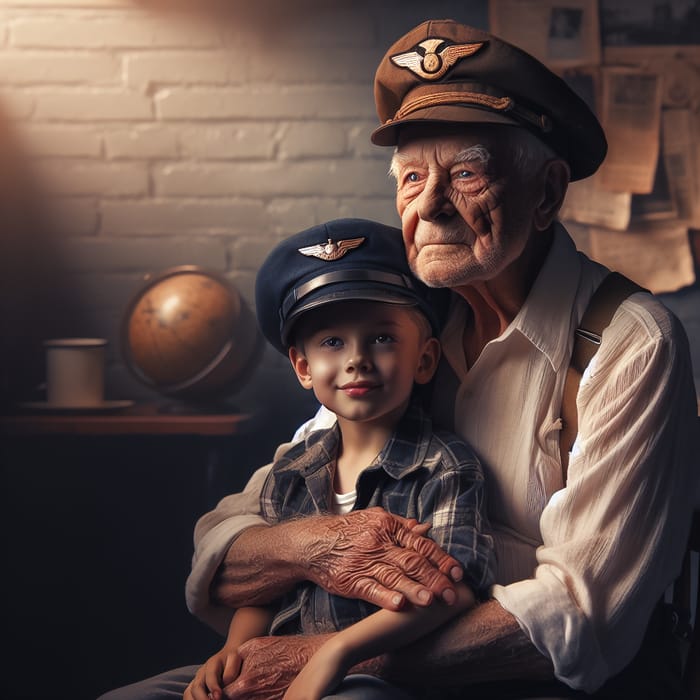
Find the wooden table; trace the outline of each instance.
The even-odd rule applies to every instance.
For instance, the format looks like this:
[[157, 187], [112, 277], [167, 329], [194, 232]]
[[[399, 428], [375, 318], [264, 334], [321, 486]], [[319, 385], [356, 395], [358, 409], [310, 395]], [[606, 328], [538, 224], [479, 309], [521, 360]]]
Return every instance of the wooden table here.
[[208, 502], [212, 505], [217, 499], [217, 473], [224, 465], [226, 440], [242, 432], [250, 418], [248, 414], [220, 412], [196, 412], [181, 410], [177, 404], [136, 403], [132, 406], [106, 413], [77, 412], [31, 412], [0, 416], [0, 437], [83, 436], [103, 437], [126, 436], [201, 436], [209, 439], [206, 444], [205, 481], [207, 486]]
[[249, 418], [247, 414], [233, 413], [206, 413], [171, 411], [153, 403], [145, 403], [108, 413], [86, 413], [80, 412], [60, 413], [25, 413], [0, 416], [0, 435], [14, 436], [39, 435], [181, 435], [230, 436], [239, 433]]

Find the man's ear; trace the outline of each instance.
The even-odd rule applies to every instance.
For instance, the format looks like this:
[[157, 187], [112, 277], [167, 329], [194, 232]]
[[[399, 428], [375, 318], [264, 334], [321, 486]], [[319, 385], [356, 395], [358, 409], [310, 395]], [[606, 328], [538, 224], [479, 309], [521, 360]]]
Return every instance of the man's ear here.
[[293, 368], [300, 383], [305, 389], [313, 389], [309, 365], [305, 356], [301, 350], [294, 346], [291, 346], [288, 351], [288, 355]]
[[570, 170], [567, 162], [557, 158], [546, 162], [543, 168], [543, 188], [540, 201], [534, 213], [534, 223], [537, 230], [542, 231], [548, 229], [557, 216], [565, 197], [570, 177]]
[[430, 337], [425, 343], [414, 376], [415, 383], [420, 384], [427, 384], [432, 378], [437, 368], [441, 353], [440, 342], [434, 337]]

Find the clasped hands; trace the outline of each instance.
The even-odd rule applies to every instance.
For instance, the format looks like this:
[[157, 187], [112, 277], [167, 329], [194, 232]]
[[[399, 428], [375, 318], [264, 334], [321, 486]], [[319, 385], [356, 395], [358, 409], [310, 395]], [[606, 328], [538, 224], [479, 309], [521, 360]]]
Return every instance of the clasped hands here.
[[[427, 607], [437, 596], [450, 605], [455, 599], [453, 583], [462, 577], [462, 567], [425, 535], [430, 526], [387, 513], [380, 508], [372, 508], [338, 516], [313, 516], [299, 521], [297, 561], [306, 561], [306, 578], [332, 593], [349, 598], [358, 598], [386, 609], [399, 610], [407, 604]], [[284, 697], [288, 686], [329, 636], [301, 636], [261, 637], [246, 642], [236, 649], [222, 650], [203, 666], [185, 693], [184, 700], [278, 700]], [[293, 700], [300, 700], [299, 689], [294, 687]], [[221, 680], [222, 688], [214, 680], [217, 675]]]

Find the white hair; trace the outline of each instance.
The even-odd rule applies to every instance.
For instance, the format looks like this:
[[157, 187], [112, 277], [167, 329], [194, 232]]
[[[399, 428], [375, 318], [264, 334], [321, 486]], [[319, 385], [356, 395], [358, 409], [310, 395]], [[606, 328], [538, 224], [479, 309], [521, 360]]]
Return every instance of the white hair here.
[[552, 148], [530, 132], [524, 129], [512, 129], [514, 135], [511, 139], [511, 149], [513, 165], [516, 172], [523, 177], [526, 177], [534, 171], [538, 169], [548, 161], [561, 158]]
[[[515, 128], [503, 133], [509, 133], [508, 139], [512, 160], [513, 169], [520, 177], [528, 177], [533, 171], [538, 169], [547, 161], [561, 158], [553, 149], [526, 129]], [[490, 150], [484, 144], [475, 144], [461, 152], [454, 158], [455, 162], [479, 162], [486, 166], [492, 157]], [[395, 147], [389, 169], [388, 175], [398, 182], [398, 173], [402, 158], [402, 154]]]

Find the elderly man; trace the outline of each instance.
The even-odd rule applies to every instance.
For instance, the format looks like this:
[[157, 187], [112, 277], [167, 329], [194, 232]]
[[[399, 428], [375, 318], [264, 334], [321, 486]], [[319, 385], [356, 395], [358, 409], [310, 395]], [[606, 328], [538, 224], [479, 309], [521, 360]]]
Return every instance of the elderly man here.
[[[375, 97], [381, 124], [371, 138], [377, 145], [396, 146], [392, 166], [407, 255], [413, 271], [431, 286], [452, 288], [454, 300], [442, 339], [445, 359], [433, 391], [433, 415], [473, 444], [484, 464], [498, 560], [497, 581], [490, 598], [419, 643], [358, 666], [358, 674], [397, 680], [444, 698], [449, 689], [464, 689], [460, 697], [571, 697], [582, 691], [601, 697], [676, 697], [658, 603], [679, 569], [697, 487], [691, 456], [696, 403], [686, 338], [676, 319], [650, 294], [638, 291], [621, 302], [581, 383], [577, 398], [578, 436], [569, 453], [561, 452], [562, 400], [577, 325], [607, 271], [578, 252], [557, 218], [569, 181], [593, 174], [605, 156], [606, 140], [596, 118], [565, 83], [530, 56], [488, 34], [451, 21], [427, 21], [391, 46], [376, 72]], [[272, 602], [301, 580], [310, 580], [334, 592], [398, 610], [403, 604], [426, 605], [438, 596], [449, 604], [453, 594], [449, 557], [382, 511], [313, 517], [268, 528], [259, 519], [258, 496], [265, 469], [255, 474], [244, 492], [226, 498], [197, 524], [194, 564], [186, 589], [191, 611], [221, 630], [234, 607]], [[254, 639], [242, 648], [243, 672], [227, 691], [231, 698], [277, 698], [323, 639], [311, 636]], [[339, 690], [339, 697], [384, 698], [381, 681], [357, 675]], [[333, 420], [321, 413], [300, 434]], [[160, 687], [173, 673], [153, 680], [150, 688]], [[181, 679], [190, 680], [193, 669], [183, 669]]]

